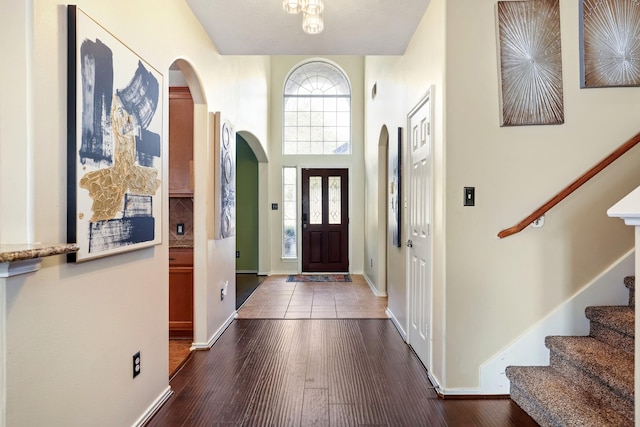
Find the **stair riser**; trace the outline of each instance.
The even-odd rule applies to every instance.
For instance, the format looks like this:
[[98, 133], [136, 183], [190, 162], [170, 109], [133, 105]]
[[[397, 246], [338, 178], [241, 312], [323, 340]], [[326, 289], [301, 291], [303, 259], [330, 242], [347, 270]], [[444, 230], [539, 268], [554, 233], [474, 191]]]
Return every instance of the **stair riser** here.
[[578, 366], [564, 358], [560, 353], [550, 351], [550, 366], [554, 368], [559, 374], [574, 382], [587, 391], [593, 392], [594, 398], [600, 402], [600, 405], [605, 405], [613, 408], [631, 420], [634, 418], [634, 399], [633, 394], [629, 395], [620, 390], [615, 390], [605, 384], [603, 380], [596, 375], [587, 371], [583, 367]]
[[505, 373], [511, 384], [511, 399], [530, 415], [540, 426], [573, 427], [634, 426], [633, 356], [635, 349], [635, 276], [624, 277], [624, 285], [629, 289], [629, 306], [586, 306], [585, 314], [590, 323], [590, 337], [566, 337], [550, 336], [545, 338], [545, 344], [550, 351], [550, 366], [508, 366]]
[[629, 276], [624, 279], [624, 283], [625, 285], [629, 290], [629, 305], [633, 307], [635, 306], [635, 277], [633, 276]]
[[591, 319], [590, 326], [590, 336], [612, 346], [631, 353], [634, 353], [634, 338], [609, 328], [602, 324]]
[[539, 405], [535, 403], [524, 393], [516, 386], [512, 382], [510, 388], [510, 396], [512, 400], [530, 416], [542, 427], [557, 427], [561, 424], [554, 423], [549, 419], [549, 415], [541, 409]]

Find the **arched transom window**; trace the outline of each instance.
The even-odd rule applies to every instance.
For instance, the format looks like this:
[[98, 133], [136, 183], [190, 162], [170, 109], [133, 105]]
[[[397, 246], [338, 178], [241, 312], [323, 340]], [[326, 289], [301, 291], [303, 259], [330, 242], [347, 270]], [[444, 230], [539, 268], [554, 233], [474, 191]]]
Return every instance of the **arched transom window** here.
[[305, 63], [293, 70], [287, 79], [284, 89], [283, 116], [283, 154], [298, 155], [351, 154], [351, 94], [350, 85], [345, 75], [335, 66], [330, 63], [319, 61]]

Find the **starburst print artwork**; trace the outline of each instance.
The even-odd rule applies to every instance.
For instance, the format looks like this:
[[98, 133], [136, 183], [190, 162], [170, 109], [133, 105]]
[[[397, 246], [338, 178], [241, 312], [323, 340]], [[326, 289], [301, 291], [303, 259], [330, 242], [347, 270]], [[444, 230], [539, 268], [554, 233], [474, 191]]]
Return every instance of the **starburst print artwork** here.
[[581, 5], [581, 60], [581, 87], [640, 86], [640, 2], [636, 0], [582, 0]]
[[499, 53], [500, 57], [501, 125], [506, 126], [548, 124], [560, 124], [564, 122], [559, 6], [557, 0], [535, 0], [531, 1], [498, 1]]

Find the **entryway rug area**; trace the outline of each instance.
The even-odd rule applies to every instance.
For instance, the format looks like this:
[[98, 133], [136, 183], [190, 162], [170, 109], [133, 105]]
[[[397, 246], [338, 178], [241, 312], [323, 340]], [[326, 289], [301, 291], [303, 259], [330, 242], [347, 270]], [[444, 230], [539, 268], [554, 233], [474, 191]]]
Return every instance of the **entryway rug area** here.
[[301, 274], [297, 275], [289, 275], [286, 282], [352, 282], [351, 278], [349, 274], [332, 274], [314, 275]]

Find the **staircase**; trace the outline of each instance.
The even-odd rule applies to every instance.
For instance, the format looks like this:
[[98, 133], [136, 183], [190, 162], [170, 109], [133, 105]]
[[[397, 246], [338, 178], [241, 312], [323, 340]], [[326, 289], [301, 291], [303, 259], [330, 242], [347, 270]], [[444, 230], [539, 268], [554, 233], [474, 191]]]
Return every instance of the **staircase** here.
[[629, 291], [629, 306], [603, 306], [587, 307], [585, 313], [590, 322], [590, 336], [547, 336], [544, 343], [550, 351], [550, 366], [508, 366], [505, 372], [511, 383], [511, 399], [515, 402], [542, 426], [594, 426], [634, 426], [634, 345], [635, 277], [626, 277], [624, 282]]

